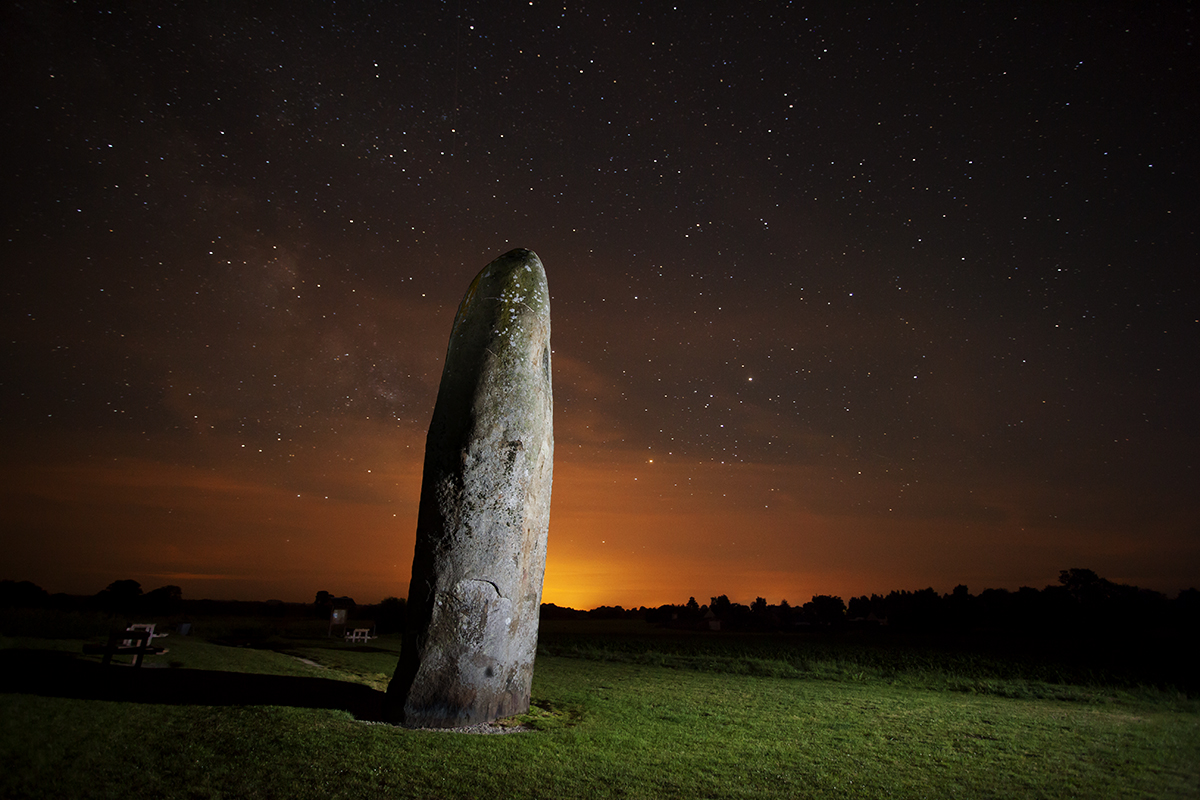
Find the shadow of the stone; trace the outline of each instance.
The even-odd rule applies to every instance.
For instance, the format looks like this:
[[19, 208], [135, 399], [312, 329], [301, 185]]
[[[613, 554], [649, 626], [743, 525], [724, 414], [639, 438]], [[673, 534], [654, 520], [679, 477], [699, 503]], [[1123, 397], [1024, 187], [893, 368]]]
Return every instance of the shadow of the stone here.
[[181, 668], [134, 667], [120, 664], [105, 666], [78, 658], [69, 653], [26, 649], [0, 650], [0, 691], [58, 697], [174, 705], [250, 706], [272, 705], [347, 711], [360, 720], [381, 721], [384, 693], [360, 684], [323, 678], [242, 673]]

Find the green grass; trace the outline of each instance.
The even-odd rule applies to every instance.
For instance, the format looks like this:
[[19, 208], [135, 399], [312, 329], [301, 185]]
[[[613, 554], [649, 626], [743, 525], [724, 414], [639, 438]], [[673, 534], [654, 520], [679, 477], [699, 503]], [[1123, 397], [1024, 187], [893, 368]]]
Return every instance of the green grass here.
[[[651, 637], [659, 642], [616, 645], [628, 632], [617, 631], [587, 658], [540, 653], [534, 680], [535, 707], [527, 719], [540, 730], [505, 737], [414, 731], [363, 722], [339, 708], [303, 707], [310, 690], [342, 686], [371, 695], [394, 664], [399, 641], [389, 636], [358, 647], [318, 638], [262, 637], [255, 648], [226, 646], [187, 636], [162, 640], [172, 651], [151, 661], [175, 663], [175, 669], [110, 668], [123, 687], [126, 682], [238, 673], [247, 681], [234, 695], [86, 697], [50, 685], [22, 693], [5, 678], [0, 697], [0, 793], [1, 797], [289, 797], [744, 798], [961, 797], [1195, 797], [1200, 795], [1200, 715], [1194, 701], [1169, 692], [1092, 685], [1089, 695], [1060, 699], [1039, 688], [1017, 697], [929, 687], [931, 666], [916, 665], [916, 679], [904, 679], [904, 659], [885, 676], [847, 672], [862, 665], [856, 655], [826, 678], [795, 667], [795, 653], [772, 660], [760, 649], [713, 637]], [[0, 639], [2, 664], [11, 667], [14, 657], [78, 663], [81, 640]], [[761, 663], [754, 675], [731, 667], [738, 647], [749, 648]], [[289, 701], [263, 705], [244, 690], [264, 687]], [[545, 650], [559, 648], [572, 633], [548, 630]], [[989, 680], [987, 671], [977, 668], [972, 680]], [[653, 663], [685, 655], [687, 663]]]

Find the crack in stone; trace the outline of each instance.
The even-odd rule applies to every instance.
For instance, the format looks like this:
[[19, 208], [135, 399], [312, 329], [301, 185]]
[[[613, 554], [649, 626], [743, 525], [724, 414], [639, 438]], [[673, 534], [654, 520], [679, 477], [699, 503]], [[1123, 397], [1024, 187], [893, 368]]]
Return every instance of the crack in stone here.
[[505, 599], [499, 588], [498, 584], [491, 580], [478, 578], [474, 578], [472, 579], [468, 579], [474, 582], [484, 583], [492, 587], [498, 597]]

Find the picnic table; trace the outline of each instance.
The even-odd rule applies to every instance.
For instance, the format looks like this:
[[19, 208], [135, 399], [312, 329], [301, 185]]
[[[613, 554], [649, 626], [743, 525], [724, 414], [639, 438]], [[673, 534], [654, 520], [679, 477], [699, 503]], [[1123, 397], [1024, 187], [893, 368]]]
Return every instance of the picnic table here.
[[114, 655], [133, 655], [132, 666], [141, 667], [145, 655], [160, 655], [168, 652], [168, 648], [151, 645], [152, 640], [166, 635], [164, 634], [154, 634], [154, 624], [135, 624], [122, 631], [111, 631], [107, 644], [85, 644], [82, 651], [86, 654], [103, 654], [102, 664], [106, 666], [110, 664]]

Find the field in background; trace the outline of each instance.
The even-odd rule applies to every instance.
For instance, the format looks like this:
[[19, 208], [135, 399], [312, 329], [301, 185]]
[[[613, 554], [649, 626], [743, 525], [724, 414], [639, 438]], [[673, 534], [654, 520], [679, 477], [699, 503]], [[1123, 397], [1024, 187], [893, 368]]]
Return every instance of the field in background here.
[[779, 637], [666, 631], [632, 621], [545, 622], [535, 675], [533, 731], [503, 737], [410, 731], [371, 722], [399, 652], [399, 637], [387, 635], [358, 646], [325, 637], [327, 624], [309, 619], [194, 618], [192, 635], [158, 640], [171, 649], [141, 670], [119, 665], [103, 671], [96, 656], [82, 656], [83, 641], [100, 641], [110, 622], [101, 616], [43, 617], [33, 627], [6, 617], [0, 652], [0, 796], [7, 797], [934, 797], [1194, 797], [1200, 794], [1200, 703], [1170, 687], [1144, 685], [1047, 659], [834, 637]]

